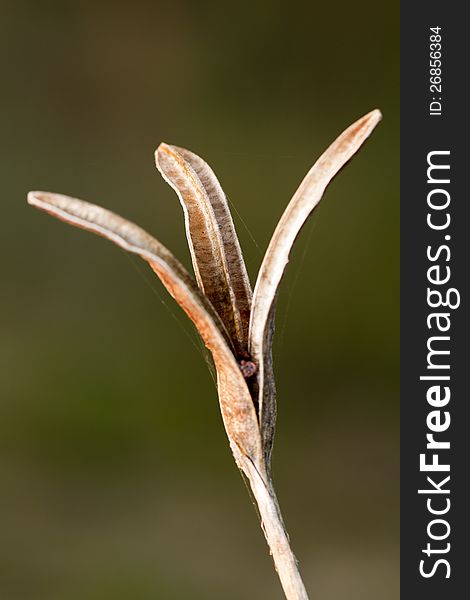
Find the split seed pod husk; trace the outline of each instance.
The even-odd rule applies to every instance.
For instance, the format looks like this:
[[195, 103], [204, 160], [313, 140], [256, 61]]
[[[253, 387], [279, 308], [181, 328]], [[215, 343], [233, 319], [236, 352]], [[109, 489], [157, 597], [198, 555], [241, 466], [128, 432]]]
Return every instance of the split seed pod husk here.
[[298, 188], [276, 227], [262, 263], [253, 295], [242, 254], [225, 195], [214, 173], [204, 160], [188, 150], [167, 144], [160, 144], [155, 155], [157, 166], [164, 178], [177, 193], [184, 210], [186, 230], [195, 276], [195, 280], [165, 246], [138, 226], [104, 208], [68, 196], [46, 192], [30, 192], [27, 199], [30, 204], [66, 222], [109, 239], [126, 251], [139, 255], [148, 263], [171, 295], [194, 323], [213, 358], [216, 370], [220, 407], [229, 442], [237, 464], [249, 481], [258, 506], [264, 533], [286, 596], [290, 600], [309, 600], [292, 552], [276, 498], [270, 472], [270, 461], [275, 429], [276, 401], [272, 356], [276, 298], [292, 247], [304, 223], [319, 203], [330, 181], [360, 148], [382, 117], [379, 110], [373, 110], [343, 132], [314, 164]]
[[237, 353], [242, 356], [248, 351], [248, 329], [252, 296], [252, 292], [245, 264], [225, 195], [213, 171], [200, 157], [185, 149], [161, 143], [155, 154], [157, 167], [164, 178], [176, 192], [183, 207], [185, 218], [186, 232], [197, 282], [200, 288], [210, 301], [221, 318], [230, 334]]

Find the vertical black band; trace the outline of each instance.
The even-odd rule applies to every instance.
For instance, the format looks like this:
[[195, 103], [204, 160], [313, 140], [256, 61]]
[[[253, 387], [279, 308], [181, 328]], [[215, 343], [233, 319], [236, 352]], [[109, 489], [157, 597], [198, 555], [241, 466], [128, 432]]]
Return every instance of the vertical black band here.
[[470, 507], [470, 421], [469, 417], [470, 335], [468, 306], [470, 267], [470, 195], [466, 183], [470, 173], [470, 148], [466, 140], [469, 128], [467, 114], [470, 103], [467, 97], [470, 27], [464, 15], [465, 3], [422, 1], [401, 3], [401, 459], [401, 599], [406, 600], [460, 599], [467, 596], [467, 580], [470, 576], [468, 526]]

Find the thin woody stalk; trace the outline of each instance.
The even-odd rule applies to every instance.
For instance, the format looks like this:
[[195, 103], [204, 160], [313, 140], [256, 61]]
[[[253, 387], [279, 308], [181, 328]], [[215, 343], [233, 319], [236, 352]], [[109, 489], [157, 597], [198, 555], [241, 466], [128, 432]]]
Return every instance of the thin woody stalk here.
[[272, 356], [276, 298], [292, 247], [304, 223], [320, 201], [329, 182], [359, 149], [380, 120], [380, 111], [374, 110], [357, 121], [342, 133], [316, 162], [303, 181], [280, 219], [264, 257], [253, 294], [225, 195], [214, 173], [202, 159], [190, 151], [161, 143], [156, 152], [156, 164], [162, 175], [177, 193], [184, 210], [186, 230], [196, 281], [166, 247], [141, 228], [106, 209], [68, 196], [46, 192], [30, 192], [27, 199], [30, 204], [66, 222], [109, 239], [127, 251], [139, 255], [147, 262], [171, 295], [194, 323], [213, 358], [216, 369], [219, 401], [223, 421], [235, 461], [247, 478], [258, 506], [262, 527], [287, 600], [309, 600], [284, 526], [271, 477], [270, 464], [276, 417], [276, 398]]
[[264, 480], [252, 464], [244, 470], [249, 480], [251, 489], [256, 500], [261, 521], [261, 525], [277, 572], [287, 600], [308, 600], [308, 596], [300, 573], [298, 563], [290, 546], [289, 538], [284, 524], [272, 481], [268, 478]]
[[284, 526], [278, 503], [273, 488], [269, 490], [260, 486], [260, 490], [252, 486], [253, 492], [256, 498], [262, 521], [262, 525], [266, 539], [272, 555], [275, 567], [277, 572], [287, 600], [308, 600], [308, 596], [299, 569], [297, 560], [291, 549], [288, 536]]

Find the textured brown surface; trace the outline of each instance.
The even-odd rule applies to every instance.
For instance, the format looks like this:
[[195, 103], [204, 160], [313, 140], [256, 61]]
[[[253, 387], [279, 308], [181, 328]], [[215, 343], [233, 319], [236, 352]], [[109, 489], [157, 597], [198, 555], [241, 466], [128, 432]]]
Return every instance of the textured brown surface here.
[[238, 240], [225, 196], [216, 177], [208, 165], [199, 157], [190, 151], [161, 143], [156, 152], [156, 164], [163, 177], [177, 192], [184, 210], [187, 237], [197, 281], [201, 289], [210, 301], [226, 326], [238, 354], [246, 354], [248, 347], [248, 327], [252, 292]]

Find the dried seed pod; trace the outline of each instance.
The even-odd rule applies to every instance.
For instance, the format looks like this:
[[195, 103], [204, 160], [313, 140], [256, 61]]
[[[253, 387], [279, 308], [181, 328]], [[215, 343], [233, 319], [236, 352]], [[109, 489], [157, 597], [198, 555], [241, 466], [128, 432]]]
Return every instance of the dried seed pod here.
[[247, 351], [248, 342], [248, 331], [252, 293], [243, 257], [225, 195], [212, 169], [197, 155], [185, 149], [161, 143], [155, 154], [157, 166], [164, 178], [176, 192], [183, 207], [185, 218], [186, 232], [197, 282], [203, 292], [211, 302], [227, 328], [237, 352]]
[[170, 251], [157, 240], [138, 226], [101, 207], [67, 196], [45, 192], [30, 192], [27, 199], [30, 204], [68, 223], [95, 233], [112, 241], [123, 249], [140, 256], [147, 261], [172, 296], [194, 323], [206, 345], [212, 353], [219, 380], [225, 392], [220, 395], [220, 406], [227, 434], [231, 443], [258, 465], [263, 466], [260, 434], [256, 414], [249, 390], [234, 355], [232, 347], [224, 326], [208, 300], [199, 290], [193, 279]]
[[279, 286], [289, 259], [292, 247], [304, 223], [320, 201], [327, 186], [333, 178], [359, 149], [381, 119], [380, 110], [373, 110], [347, 128], [330, 146], [315, 163], [302, 182], [284, 212], [273, 234], [259, 271], [253, 298], [249, 337], [249, 352], [259, 367], [258, 381], [259, 385], [259, 417], [266, 457], [268, 465], [272, 446], [275, 426], [276, 412], [275, 385], [272, 364], [272, 339], [274, 331], [276, 298]]
[[219, 403], [230, 444], [236, 463], [248, 479], [258, 505], [263, 530], [287, 599], [292, 600], [309, 600], [290, 546], [271, 479], [269, 466], [276, 414], [274, 377], [272, 370], [272, 342], [277, 292], [294, 242], [303, 224], [319, 202], [328, 183], [360, 147], [382, 117], [376, 109], [352, 125], [333, 143], [314, 165], [301, 184], [281, 218], [271, 240], [259, 272], [250, 316], [251, 290], [242, 256], [225, 197], [215, 176], [203, 160], [187, 150], [162, 144], [156, 152], [157, 165], [164, 177], [177, 192], [185, 211], [187, 234], [199, 288], [187, 271], [163, 245], [139, 227], [103, 208], [66, 196], [44, 192], [29, 192], [28, 203], [67, 222], [107, 238], [126, 250], [139, 255], [148, 262], [172, 296], [193, 321], [205, 343], [212, 353], [217, 372]]

